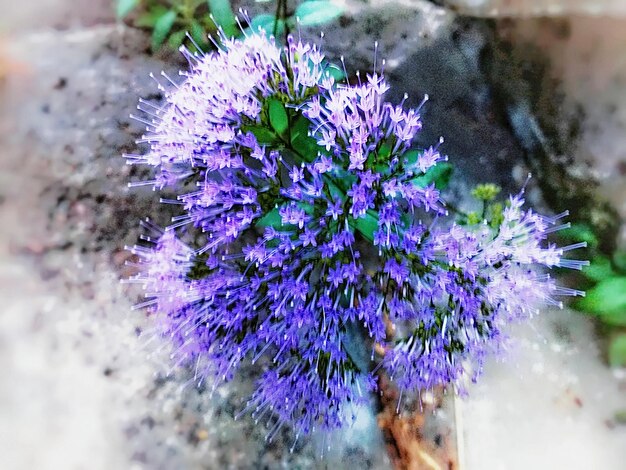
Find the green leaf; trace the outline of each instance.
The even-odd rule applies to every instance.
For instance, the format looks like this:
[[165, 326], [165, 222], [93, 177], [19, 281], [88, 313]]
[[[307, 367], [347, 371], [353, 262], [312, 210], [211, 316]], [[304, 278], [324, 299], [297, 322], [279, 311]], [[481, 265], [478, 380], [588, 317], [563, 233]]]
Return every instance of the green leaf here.
[[600, 316], [600, 320], [604, 323], [608, 325], [619, 327], [626, 327], [626, 313], [623, 309], [622, 311], [618, 311], [604, 315]]
[[492, 183], [486, 183], [477, 185], [472, 189], [471, 193], [473, 197], [479, 200], [487, 202], [493, 201], [496, 197], [501, 191], [500, 187]]
[[157, 5], [148, 11], [139, 16], [135, 22], [135, 26], [143, 28], [148, 28], [152, 29], [156, 24], [159, 18], [165, 14], [168, 10], [167, 8], [161, 5]]
[[286, 109], [282, 103], [276, 99], [270, 99], [268, 103], [268, 111], [270, 123], [273, 129], [280, 135], [284, 134], [287, 129], [289, 125], [289, 120]]
[[154, 29], [152, 35], [152, 46], [153, 50], [157, 50], [164, 42], [171, 30], [176, 20], [177, 16], [176, 12], [172, 10], [169, 10], [159, 17], [154, 26]]
[[309, 130], [311, 123], [305, 116], [299, 116], [291, 127], [291, 143], [293, 147], [303, 158], [305, 162], [310, 163], [316, 159], [321, 149], [318, 145], [316, 139], [308, 135]]
[[230, 0], [207, 0], [210, 11], [216, 23], [221, 26], [228, 37], [232, 37], [237, 36], [238, 32], [235, 16], [232, 10]]
[[424, 174], [412, 179], [411, 182], [416, 185], [424, 188], [434, 182], [437, 189], [441, 190], [445, 189], [448, 185], [452, 174], [453, 168], [451, 164], [444, 162], [443, 163], [439, 163], [430, 169]]
[[[261, 30], [265, 31], [268, 35], [273, 33], [274, 25], [276, 19], [274, 15], [265, 13], [263, 14], [259, 14], [252, 18], [249, 25], [253, 32], [258, 32]], [[284, 28], [284, 22], [281, 21], [283, 26]]]
[[130, 12], [138, 6], [140, 0], [117, 0], [116, 9], [116, 14], [118, 19], [122, 19], [126, 17]]
[[333, 181], [333, 178], [326, 175], [324, 175], [324, 180], [326, 184], [329, 189], [330, 194], [333, 199], [338, 200], [345, 201], [346, 197], [345, 192], [340, 189]]
[[576, 242], [586, 241], [590, 248], [596, 248], [599, 242], [597, 236], [593, 230], [589, 225], [585, 224], [575, 223], [568, 228], [562, 229], [559, 233], [560, 238]]
[[614, 266], [616, 267], [619, 272], [626, 274], [626, 251], [616, 251], [613, 255], [612, 259], [613, 261]]
[[336, 82], [339, 82], [345, 80], [346, 78], [344, 71], [341, 68], [334, 64], [330, 64], [325, 70], [326, 73], [333, 77]]
[[274, 208], [258, 220], [254, 226], [262, 228], [266, 227], [271, 226], [277, 229], [282, 227], [282, 219], [279, 213], [279, 208]]
[[608, 356], [609, 364], [613, 367], [622, 367], [626, 366], [626, 333], [622, 333], [617, 336], [611, 339], [609, 346], [608, 352]]
[[[422, 153], [422, 151], [417, 150], [413, 149], [406, 152], [405, 152], [403, 156], [404, 160], [404, 164], [407, 166], [412, 166], [418, 161], [419, 157]], [[392, 149], [389, 147], [388, 145], [389, 149]]]
[[582, 273], [588, 278], [596, 282], [600, 282], [608, 278], [613, 277], [616, 275], [611, 265], [610, 260], [604, 257], [599, 256], [592, 259], [590, 265], [583, 268]]
[[191, 24], [190, 34], [194, 40], [200, 48], [207, 44], [208, 38], [208, 34], [204, 28], [197, 20], [193, 20]]
[[186, 32], [184, 31], [179, 31], [174, 33], [169, 37], [168, 42], [168, 46], [173, 49], [178, 49], [182, 44], [186, 36]]
[[273, 143], [276, 141], [277, 137], [273, 132], [264, 126], [259, 126], [254, 125], [250, 126], [243, 126], [242, 129], [243, 132], [250, 132], [253, 134], [260, 145], [268, 145]]
[[[258, 33], [263, 32], [268, 38], [274, 34], [274, 27], [275, 19], [274, 15], [268, 14], [259, 14], [252, 19], [249, 27], [244, 31], [247, 33]], [[286, 25], [285, 20], [279, 19], [277, 24], [276, 35], [280, 37], [284, 34]]]
[[343, 12], [343, 7], [337, 5], [328, 1], [320, 0], [315, 0], [311, 1], [307, 1], [300, 4], [295, 11], [295, 15], [299, 20], [300, 24], [304, 26], [313, 26], [327, 23], [339, 17]]
[[603, 322], [615, 325], [626, 325], [626, 277], [614, 277], [605, 279], [587, 292], [585, 297], [576, 302], [576, 307], [584, 311], [597, 315]]
[[362, 236], [370, 242], [373, 242], [374, 235], [373, 235], [376, 230], [378, 230], [378, 214], [372, 210], [368, 210], [365, 216], [361, 217], [357, 219], [350, 219], [349, 224], [355, 228]]

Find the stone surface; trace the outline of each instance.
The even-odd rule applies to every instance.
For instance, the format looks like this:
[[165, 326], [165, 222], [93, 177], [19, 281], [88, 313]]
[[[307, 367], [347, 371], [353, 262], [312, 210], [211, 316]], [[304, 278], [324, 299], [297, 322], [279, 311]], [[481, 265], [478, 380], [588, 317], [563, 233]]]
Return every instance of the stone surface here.
[[500, 31], [520, 49], [529, 50], [533, 48], [540, 49], [549, 65], [544, 83], [552, 82], [557, 86], [546, 86], [539, 93], [538, 102], [554, 101], [553, 93], [558, 94], [558, 106], [554, 113], [554, 120], [562, 122], [567, 130], [567, 123], [574, 123], [575, 133], [562, 132], [556, 139], [564, 142], [558, 156], [568, 160], [570, 169], [583, 180], [595, 180], [599, 182], [598, 194], [608, 200], [622, 218], [622, 228], [618, 244], [626, 248], [626, 143], [626, 53], [626, 18], [573, 17], [559, 20], [524, 20], [510, 23]]
[[[418, 107], [426, 94], [430, 97], [423, 109], [424, 129], [419, 138], [422, 146], [435, 145], [441, 136], [446, 140], [440, 148], [449, 155], [458, 175], [464, 176], [455, 179], [451, 193], [456, 200], [466, 194], [468, 185], [484, 182], [494, 182], [503, 186], [506, 191], [515, 192], [523, 181], [514, 179], [515, 168], [523, 163], [524, 150], [502, 113], [491, 83], [489, 73], [483, 66], [483, 56], [491, 46], [492, 35], [485, 22], [460, 18], [449, 11], [424, 1], [414, 1], [411, 5], [397, 4], [391, 6], [357, 10], [337, 26], [325, 29], [324, 49], [329, 60], [339, 64], [343, 55], [348, 74], [356, 81], [355, 72], [360, 69], [363, 76], [373, 68], [375, 57], [379, 68], [385, 60], [384, 70], [392, 86], [387, 98], [393, 102], [401, 102], [404, 92], [408, 94], [407, 104]], [[318, 31], [304, 31], [303, 35], [313, 41], [318, 40]]]
[[[317, 468], [321, 451], [327, 455], [324, 465], [349, 461], [362, 468], [387, 468], [388, 460], [371, 410], [361, 410], [356, 427], [347, 433], [300, 439], [292, 455], [288, 450], [294, 438], [286, 429], [273, 444], [263, 441], [267, 430], [246, 416], [235, 422], [234, 416], [242, 407], [252, 384], [245, 380], [219, 389], [215, 394], [195, 388], [185, 370], [168, 377], [167, 348], [158, 340], [148, 344], [150, 324], [142, 313], [129, 310], [138, 293], [118, 284], [126, 255], [121, 248], [135, 242], [138, 235], [137, 221], [148, 215], [165, 224], [169, 216], [152, 191], [125, 190], [127, 182], [140, 176], [124, 163], [120, 153], [132, 150], [142, 127], [128, 118], [139, 96], [158, 98], [148, 72], [158, 73], [166, 64], [143, 55], [146, 39], [142, 34], [122, 28], [103, 27], [66, 33], [41, 33], [22, 38], [11, 45], [10, 52], [25, 63], [24, 75], [10, 74], [3, 85], [0, 130], [3, 141], [0, 180], [2, 198], [0, 244], [0, 291], [5, 305], [0, 316], [0, 357], [7, 379], [0, 383], [1, 452], [10, 469], [109, 468]], [[324, 450], [323, 442], [334, 442], [332, 451]], [[243, 370], [243, 378], [253, 374]]]
[[115, 15], [112, 6], [114, 0], [77, 0], [70, 2], [66, 0], [39, 0], [23, 2], [8, 0], [0, 0], [0, 34], [5, 35], [40, 29], [65, 29], [98, 25], [105, 23], [114, 23]]
[[492, 17], [518, 17], [563, 16], [580, 14], [598, 16], [626, 15], [626, 4], [621, 0], [436, 0], [436, 3], [440, 3], [464, 14]]
[[[142, 127], [128, 118], [138, 96], [160, 98], [147, 73], [178, 67], [146, 56], [147, 42], [143, 34], [111, 26], [90, 28], [89, 9], [71, 10], [72, 2], [50, 1], [39, 6], [13, 7], [15, 35], [8, 45], [11, 61], [19, 63], [0, 87], [0, 294], [5, 308], [0, 312], [0, 363], [7, 379], [0, 382], [0, 453], [10, 469], [103, 468], [387, 468], [389, 464], [371, 410], [365, 409], [354, 429], [325, 438], [338, 444], [324, 462], [316, 458], [325, 436], [300, 441], [293, 455], [285, 450], [292, 438], [286, 431], [275, 444], [264, 443], [265, 430], [248, 419], [233, 420], [251, 384], [245, 380], [219, 390], [209, 399], [207, 390], [196, 390], [183, 370], [170, 377], [154, 371], [167, 371], [167, 351], [156, 343], [145, 345], [150, 325], [141, 313], [129, 311], [138, 292], [121, 287], [118, 281], [125, 271], [123, 245], [134, 243], [138, 235], [137, 220], [149, 214], [163, 223], [170, 216], [151, 191], [125, 189], [126, 182], [146, 175], [125, 165], [118, 154], [132, 150]], [[525, 179], [525, 147], [509, 119], [485, 57], [492, 50], [493, 30], [486, 22], [460, 18], [428, 1], [406, 1], [401, 5], [381, 2], [376, 10], [350, 4], [349, 14], [327, 30], [324, 46], [334, 61], [344, 54], [349, 72], [372, 69], [375, 39], [380, 42], [377, 63], [384, 57], [397, 102], [408, 91], [411, 104], [419, 104], [424, 93], [432, 95], [425, 112], [424, 144], [446, 136], [444, 148], [459, 170], [448, 197], [460, 202], [470, 183], [495, 180], [514, 192]], [[587, 320], [554, 316], [535, 324], [551, 342], [536, 342], [537, 331], [522, 328], [516, 337], [538, 347], [527, 359], [512, 357], [524, 377], [520, 384], [517, 373], [496, 365], [465, 407], [466, 469], [499, 468], [488, 464], [532, 453], [548, 439], [542, 432], [558, 433], [559, 443], [545, 467], [537, 458], [532, 468], [551, 468], [570, 449], [585, 448], [585, 457], [620, 457], [620, 427], [605, 438], [592, 440], [585, 427], [596, 431], [619, 402], [615, 383], [597, 357], [597, 349], [582, 347], [595, 341]], [[611, 135], [592, 124], [606, 115], [589, 113], [586, 148], [593, 149], [608, 136], [616, 141], [596, 155], [619, 151], [621, 118], [610, 121]], [[57, 26], [83, 25], [75, 31], [23, 33], [21, 25], [50, 25], [71, 11], [80, 18]], [[578, 409], [570, 393], [593, 405], [575, 418], [576, 433], [570, 434], [559, 400], [567, 400], [567, 412]], [[590, 88], [589, 110], [599, 90], [611, 89], [598, 106], [599, 114], [620, 92], [619, 80]], [[566, 94], [584, 99], [586, 95], [575, 88], [586, 70], [593, 84], [593, 67], [583, 68], [569, 80]], [[588, 54], [589, 64], [609, 66], [620, 44], [619, 40], [595, 60], [593, 48]], [[582, 19], [568, 61], [573, 66], [585, 41], [586, 22]], [[591, 389], [565, 387], [601, 379], [608, 395], [597, 397]], [[574, 346], [563, 345], [557, 333], [566, 328], [575, 338]], [[541, 374], [528, 373], [537, 357], [545, 357]], [[522, 416], [528, 424], [520, 434], [508, 433]], [[563, 379], [545, 393], [545, 381], [555, 374]], [[562, 354], [550, 355], [554, 344], [569, 352], [564, 367]], [[503, 418], [491, 427], [489, 417], [500, 413]], [[528, 438], [515, 446], [515, 436]], [[569, 117], [575, 107], [561, 110]], [[318, 38], [317, 31], [302, 32]], [[603, 25], [595, 28], [600, 38]]]
[[601, 347], [594, 340], [596, 336], [591, 322], [573, 311], [547, 311], [531, 321], [512, 330], [513, 344], [502, 361], [489, 360], [485, 367], [484, 375], [480, 381], [469, 389], [469, 398], [459, 401], [463, 424], [464, 470], [500, 470], [557, 469], [579, 470], [598, 469], [620, 469], [626, 459], [626, 426], [619, 426], [615, 420], [616, 413], [626, 408], [626, 376], [621, 370], [613, 373], [605, 367]]

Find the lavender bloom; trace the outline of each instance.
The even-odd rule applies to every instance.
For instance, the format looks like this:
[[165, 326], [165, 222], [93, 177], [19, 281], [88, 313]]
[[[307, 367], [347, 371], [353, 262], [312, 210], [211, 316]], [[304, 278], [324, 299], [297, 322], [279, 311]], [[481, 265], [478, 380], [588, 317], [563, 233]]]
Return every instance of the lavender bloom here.
[[[164, 232], [149, 226], [148, 247], [133, 247], [142, 272], [133, 279], [145, 286], [147, 301], [140, 305], [153, 311], [162, 333], [174, 342], [174, 363], [192, 366], [198, 383], [209, 379], [213, 388], [232, 377], [243, 360], [259, 364], [263, 371], [246, 408], [257, 419], [273, 419], [269, 439], [286, 423], [302, 433], [338, 427], [351, 421], [350, 405], [363, 401], [359, 384], [373, 384], [372, 374], [358, 367], [346, 347], [347, 328], [354, 323], [365, 330], [373, 351], [376, 343], [387, 352], [378, 362], [403, 391], [458, 383], [470, 362], [479, 365], [484, 355], [500, 343], [504, 324], [532, 315], [541, 303], [556, 303], [552, 296], [581, 292], [556, 287], [551, 279], [533, 269], [536, 265], [580, 268], [581, 262], [563, 260], [564, 250], [544, 243], [555, 221], [521, 209], [522, 195], [512, 198], [497, 231], [486, 226], [438, 228], [429, 219], [447, 215], [437, 187], [423, 177], [444, 159], [437, 146], [417, 151], [412, 142], [422, 126], [419, 110], [386, 103], [382, 97], [389, 87], [383, 77], [375, 73], [356, 85], [335, 85], [317, 48], [289, 39], [285, 48], [256, 33], [240, 41], [224, 39], [224, 49], [200, 57], [183, 50], [192, 65], [183, 82], [166, 91], [166, 104], [153, 110], [145, 142], [151, 144], [148, 154], [128, 156], [129, 164], [147, 164], [155, 168], [156, 178], [143, 184], [182, 191], [174, 202], [184, 210]], [[388, 338], [385, 323], [393, 321], [402, 337]], [[175, 233], [194, 241], [193, 246], [181, 242]]]
[[402, 293], [392, 293], [392, 299], [403, 306], [401, 319], [414, 329], [384, 357], [384, 364], [401, 388], [411, 390], [427, 389], [443, 383], [458, 383], [468, 368], [473, 370], [474, 379], [481, 372], [484, 355], [497, 349], [503, 338], [503, 329], [508, 323], [525, 319], [537, 313], [540, 307], [547, 304], [563, 307], [554, 297], [562, 295], [583, 295], [583, 292], [557, 286], [551, 277], [538, 271], [539, 266], [550, 268], [556, 266], [580, 269], [588, 262], [563, 259], [564, 252], [586, 246], [584, 242], [560, 249], [545, 242], [548, 234], [555, 230], [555, 223], [567, 213], [552, 218], [521, 210], [524, 200], [521, 194], [510, 198], [510, 205], [504, 210], [504, 220], [495, 230], [484, 224], [469, 229], [454, 224], [449, 230], [434, 232], [424, 245], [428, 261], [418, 267], [404, 283], [396, 282]]

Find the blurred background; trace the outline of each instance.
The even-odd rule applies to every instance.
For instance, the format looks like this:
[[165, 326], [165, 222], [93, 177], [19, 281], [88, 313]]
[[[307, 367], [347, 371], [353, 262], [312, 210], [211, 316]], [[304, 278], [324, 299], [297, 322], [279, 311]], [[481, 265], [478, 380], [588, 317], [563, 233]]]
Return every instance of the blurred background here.
[[213, 394], [190, 387], [184, 370], [168, 374], [168, 352], [140, 334], [150, 327], [144, 313], [130, 310], [139, 294], [118, 281], [132, 273], [124, 247], [137, 241], [139, 220], [148, 215], [165, 223], [170, 215], [152, 191], [126, 188], [129, 181], [147, 176], [142, 170], [126, 166], [121, 154], [134, 151], [143, 126], [129, 118], [140, 96], [156, 102], [163, 98], [149, 74], [165, 70], [173, 77], [184, 65], [176, 51], [189, 33], [201, 49], [210, 49], [206, 36], [216, 31], [213, 19], [227, 31], [239, 33], [234, 18], [240, 17], [243, 27], [273, 29], [276, 19], [276, 0], [257, 2], [250, 0], [0, 0], [0, 347], [0, 469], [238, 469], [379, 468], [487, 470], [625, 469], [626, 459], [626, 0], [366, 0], [288, 1], [275, 26], [279, 32], [300, 16], [299, 35], [322, 44], [331, 63], [344, 54], [348, 75], [372, 69], [375, 40], [392, 87], [388, 99], [398, 101], [406, 91], [413, 106], [428, 92], [423, 140], [430, 143], [445, 135], [444, 149], [456, 167], [445, 198], [462, 207], [473, 184], [491, 181], [516, 194], [530, 172], [529, 200], [540, 212], [557, 213], [569, 208], [572, 228], [561, 233], [559, 244], [586, 239], [591, 266], [580, 274], [561, 277], [564, 284], [587, 290], [587, 298], [542, 315], [511, 331], [512, 346], [503, 359], [488, 361], [482, 381], [469, 387], [469, 397], [427, 398], [426, 412], [396, 418], [382, 399], [365, 408], [353, 429], [337, 432], [330, 455], [319, 459], [320, 435], [301, 441], [291, 454], [289, 430], [271, 445], [264, 442], [266, 430], [246, 417], [234, 421], [252, 384], [245, 377]]

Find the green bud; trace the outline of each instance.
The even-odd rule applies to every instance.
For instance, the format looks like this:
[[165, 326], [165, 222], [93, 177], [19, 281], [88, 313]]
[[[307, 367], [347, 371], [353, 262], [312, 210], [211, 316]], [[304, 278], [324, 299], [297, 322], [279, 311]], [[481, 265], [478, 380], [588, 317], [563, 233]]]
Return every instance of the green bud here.
[[487, 202], [494, 200], [496, 196], [500, 193], [501, 189], [500, 187], [492, 183], [487, 183], [485, 184], [481, 184], [476, 186], [471, 192], [472, 196], [479, 200]]
[[467, 224], [470, 225], [475, 225], [480, 224], [482, 220], [481, 219], [480, 215], [476, 212], [470, 212], [467, 216]]

